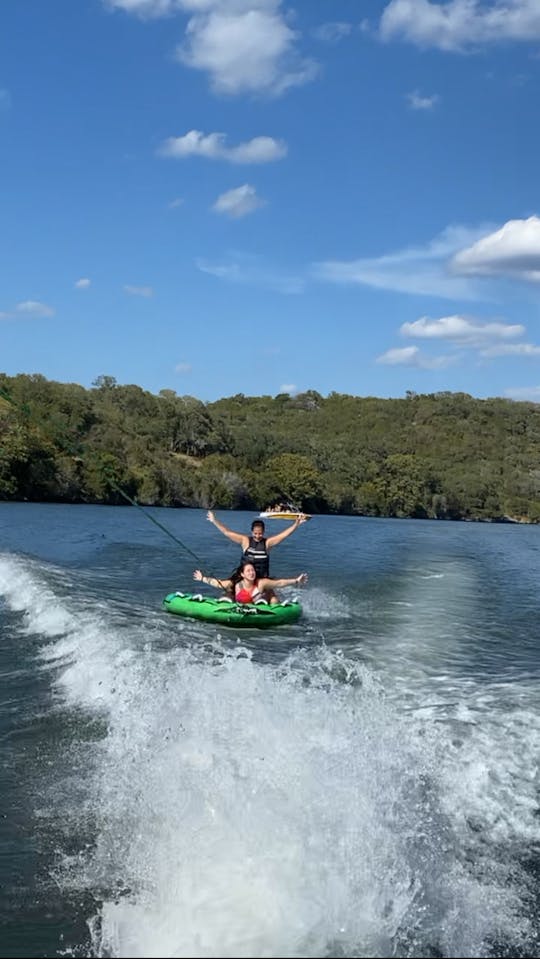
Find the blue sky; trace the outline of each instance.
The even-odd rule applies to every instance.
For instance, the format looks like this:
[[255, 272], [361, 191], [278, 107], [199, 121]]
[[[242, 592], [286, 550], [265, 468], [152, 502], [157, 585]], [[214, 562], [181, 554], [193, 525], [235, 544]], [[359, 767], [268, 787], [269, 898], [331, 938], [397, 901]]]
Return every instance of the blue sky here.
[[3, 185], [0, 306], [0, 371], [34, 373], [88, 387], [102, 373], [153, 391], [168, 389], [210, 400], [240, 392], [253, 395], [313, 390], [385, 397], [442, 390], [540, 400], [540, 0], [295, 0], [3, 0], [0, 72], [0, 130]]

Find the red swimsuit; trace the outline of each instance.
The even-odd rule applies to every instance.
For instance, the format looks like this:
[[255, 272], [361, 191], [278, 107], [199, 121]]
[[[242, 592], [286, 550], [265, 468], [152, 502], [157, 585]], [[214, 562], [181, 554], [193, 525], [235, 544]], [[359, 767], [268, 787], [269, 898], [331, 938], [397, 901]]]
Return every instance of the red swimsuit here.
[[252, 602], [252, 593], [246, 589], [242, 588], [237, 592], [235, 597], [238, 602], [243, 603], [248, 603]]
[[254, 583], [251, 591], [242, 586], [235, 594], [236, 601], [240, 603], [249, 603], [256, 602], [257, 600], [262, 598], [262, 593], [258, 588], [257, 583]]

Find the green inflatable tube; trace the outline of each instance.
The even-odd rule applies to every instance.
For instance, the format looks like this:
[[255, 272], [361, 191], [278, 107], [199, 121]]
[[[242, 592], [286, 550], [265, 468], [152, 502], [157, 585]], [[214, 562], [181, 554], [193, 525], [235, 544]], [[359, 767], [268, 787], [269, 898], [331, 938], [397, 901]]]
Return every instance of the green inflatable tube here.
[[245, 604], [203, 597], [199, 594], [175, 592], [167, 595], [163, 601], [163, 607], [168, 613], [226, 626], [265, 629], [296, 622], [300, 617], [303, 610], [297, 601], [272, 605], [264, 603]]

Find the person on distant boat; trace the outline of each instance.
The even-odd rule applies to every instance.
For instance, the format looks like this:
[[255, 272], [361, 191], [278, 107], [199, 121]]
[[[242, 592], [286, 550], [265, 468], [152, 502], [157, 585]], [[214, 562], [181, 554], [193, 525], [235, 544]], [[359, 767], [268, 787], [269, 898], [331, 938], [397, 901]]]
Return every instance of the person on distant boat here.
[[265, 539], [265, 523], [260, 519], [255, 519], [251, 525], [251, 537], [229, 529], [216, 518], [213, 510], [208, 510], [207, 515], [208, 521], [212, 523], [226, 536], [232, 541], [240, 545], [242, 549], [242, 555], [241, 562], [250, 562], [254, 564], [258, 577], [269, 577], [269, 551], [293, 533], [306, 519], [305, 515], [300, 513], [291, 525], [278, 534]]
[[275, 592], [275, 588], [280, 588], [292, 585], [303, 585], [308, 581], [307, 573], [302, 573], [295, 577], [278, 579], [271, 579], [267, 577], [258, 577], [254, 564], [250, 562], [243, 562], [231, 575], [230, 579], [221, 579], [205, 576], [199, 568], [194, 571], [193, 578], [197, 581], [225, 591], [225, 598], [241, 603], [249, 603], [266, 602], [273, 606], [281, 602]]

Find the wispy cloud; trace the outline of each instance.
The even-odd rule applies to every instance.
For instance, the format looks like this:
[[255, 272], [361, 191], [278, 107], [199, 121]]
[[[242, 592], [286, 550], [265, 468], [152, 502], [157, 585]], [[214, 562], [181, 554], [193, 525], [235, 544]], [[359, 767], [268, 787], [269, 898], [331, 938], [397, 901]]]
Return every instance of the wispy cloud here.
[[434, 319], [427, 317], [422, 317], [415, 321], [403, 323], [399, 331], [402, 336], [443, 344], [451, 349], [445, 356], [430, 357], [420, 352], [417, 346], [390, 349], [376, 360], [380, 363], [409, 365], [432, 369], [447, 365], [457, 359], [456, 350], [473, 352], [482, 359], [493, 359], [506, 356], [534, 358], [540, 356], [540, 346], [525, 342], [513, 342], [526, 334], [526, 328], [521, 324], [509, 324], [499, 320], [485, 321], [472, 317], [454, 315]]
[[504, 390], [504, 395], [512, 399], [519, 401], [528, 401], [538, 403], [540, 402], [540, 386], [531, 386], [527, 387], [511, 387]]
[[355, 259], [346, 261], [324, 261], [313, 265], [313, 274], [320, 279], [342, 284], [356, 284], [381, 289], [413, 294], [429, 295], [451, 299], [457, 298], [471, 300], [485, 298], [485, 294], [468, 278], [461, 277], [447, 268], [448, 261], [456, 252], [486, 233], [487, 227], [473, 229], [459, 226], [450, 226], [423, 247], [410, 247], [377, 257]]
[[192, 371], [192, 365], [186, 362], [180, 362], [176, 364], [174, 369], [177, 374], [183, 375], [188, 374]]
[[540, 283], [540, 217], [532, 216], [527, 219], [510, 220], [501, 227], [488, 225], [472, 228], [457, 226], [449, 227], [423, 247], [412, 247], [376, 257], [339, 261], [325, 261], [313, 265], [313, 274], [320, 279], [343, 284], [357, 284], [405, 293], [431, 295], [452, 299], [478, 300], [494, 298], [494, 282], [488, 285], [487, 280], [508, 277], [516, 280]]
[[16, 313], [28, 316], [42, 318], [49, 318], [55, 315], [55, 310], [51, 307], [39, 301], [29, 300], [18, 303], [15, 309]]
[[324, 42], [333, 44], [337, 43], [346, 36], [350, 35], [353, 29], [353, 23], [342, 21], [331, 21], [320, 24], [312, 30], [312, 34], [316, 39]]
[[120, 10], [129, 14], [133, 14], [143, 19], [152, 19], [167, 16], [179, 11], [184, 7], [182, 0], [103, 0], [105, 7], [112, 10]]
[[409, 346], [407, 347], [390, 349], [376, 358], [376, 363], [381, 364], [395, 366], [400, 365], [431, 370], [443, 368], [455, 362], [456, 357], [448, 355], [441, 355], [433, 357], [423, 354], [417, 346]]
[[12, 310], [0, 312], [0, 320], [8, 320], [26, 318], [50, 318], [55, 315], [56, 310], [48, 305], [39, 301], [31, 300], [27, 300], [18, 303]]
[[180, 207], [184, 204], [184, 199], [179, 197], [174, 199], [168, 204], [169, 209], [176, 209]]
[[0, 113], [9, 111], [12, 105], [12, 100], [11, 95], [8, 90], [4, 88], [0, 88]]
[[429, 0], [391, 0], [383, 12], [380, 23], [380, 35], [384, 40], [403, 39], [422, 47], [433, 47], [448, 51], [462, 51], [483, 45], [506, 41], [529, 42], [540, 39], [540, 7], [537, 0], [498, 0], [488, 5], [475, 0], [448, 0], [442, 3]]
[[253, 254], [239, 253], [233, 253], [225, 262], [213, 263], [201, 258], [196, 261], [196, 266], [200, 271], [230, 283], [255, 286], [285, 294], [298, 294], [304, 291], [305, 285], [304, 277], [283, 271]]
[[488, 358], [503, 356], [526, 357], [536, 357], [540, 356], [540, 346], [529, 343], [515, 343], [513, 344], [505, 343], [490, 346], [480, 351], [481, 356]]
[[423, 96], [417, 91], [407, 93], [406, 98], [409, 106], [412, 110], [421, 111], [430, 111], [439, 103], [440, 99], [439, 94], [434, 94], [430, 96]]
[[196, 156], [211, 159], [221, 159], [238, 164], [257, 164], [270, 162], [283, 158], [287, 153], [287, 147], [284, 142], [267, 136], [259, 136], [236, 146], [228, 146], [226, 140], [226, 134], [218, 132], [207, 134], [197, 130], [192, 130], [180, 137], [169, 137], [160, 147], [158, 151], [161, 156], [182, 159]]
[[219, 214], [224, 214], [233, 218], [240, 218], [253, 212], [265, 204], [265, 201], [258, 196], [255, 187], [245, 184], [241, 186], [225, 192], [219, 196], [213, 205], [212, 209]]
[[126, 284], [123, 287], [124, 292], [129, 295], [147, 298], [153, 297], [153, 288], [150, 286], [142, 286]]
[[454, 254], [451, 265], [455, 272], [470, 276], [490, 276], [503, 275], [534, 282], [540, 282], [540, 217], [532, 216], [527, 219], [510, 220], [500, 228], [483, 236], [471, 245]]
[[81, 290], [88, 289], [91, 284], [91, 279], [84, 277], [79, 279], [74, 283], [74, 287]]
[[520, 324], [508, 324], [497, 321], [480, 321], [470, 317], [458, 315], [453, 315], [434, 319], [427, 317], [422, 317], [415, 321], [403, 323], [399, 330], [401, 334], [410, 338], [418, 338], [428, 340], [443, 340], [456, 345], [475, 348], [488, 345], [493, 343], [517, 338], [523, 335], [526, 328]]
[[298, 393], [298, 388], [296, 384], [288, 383], [283, 383], [279, 389], [279, 393], [287, 393], [291, 395]]

